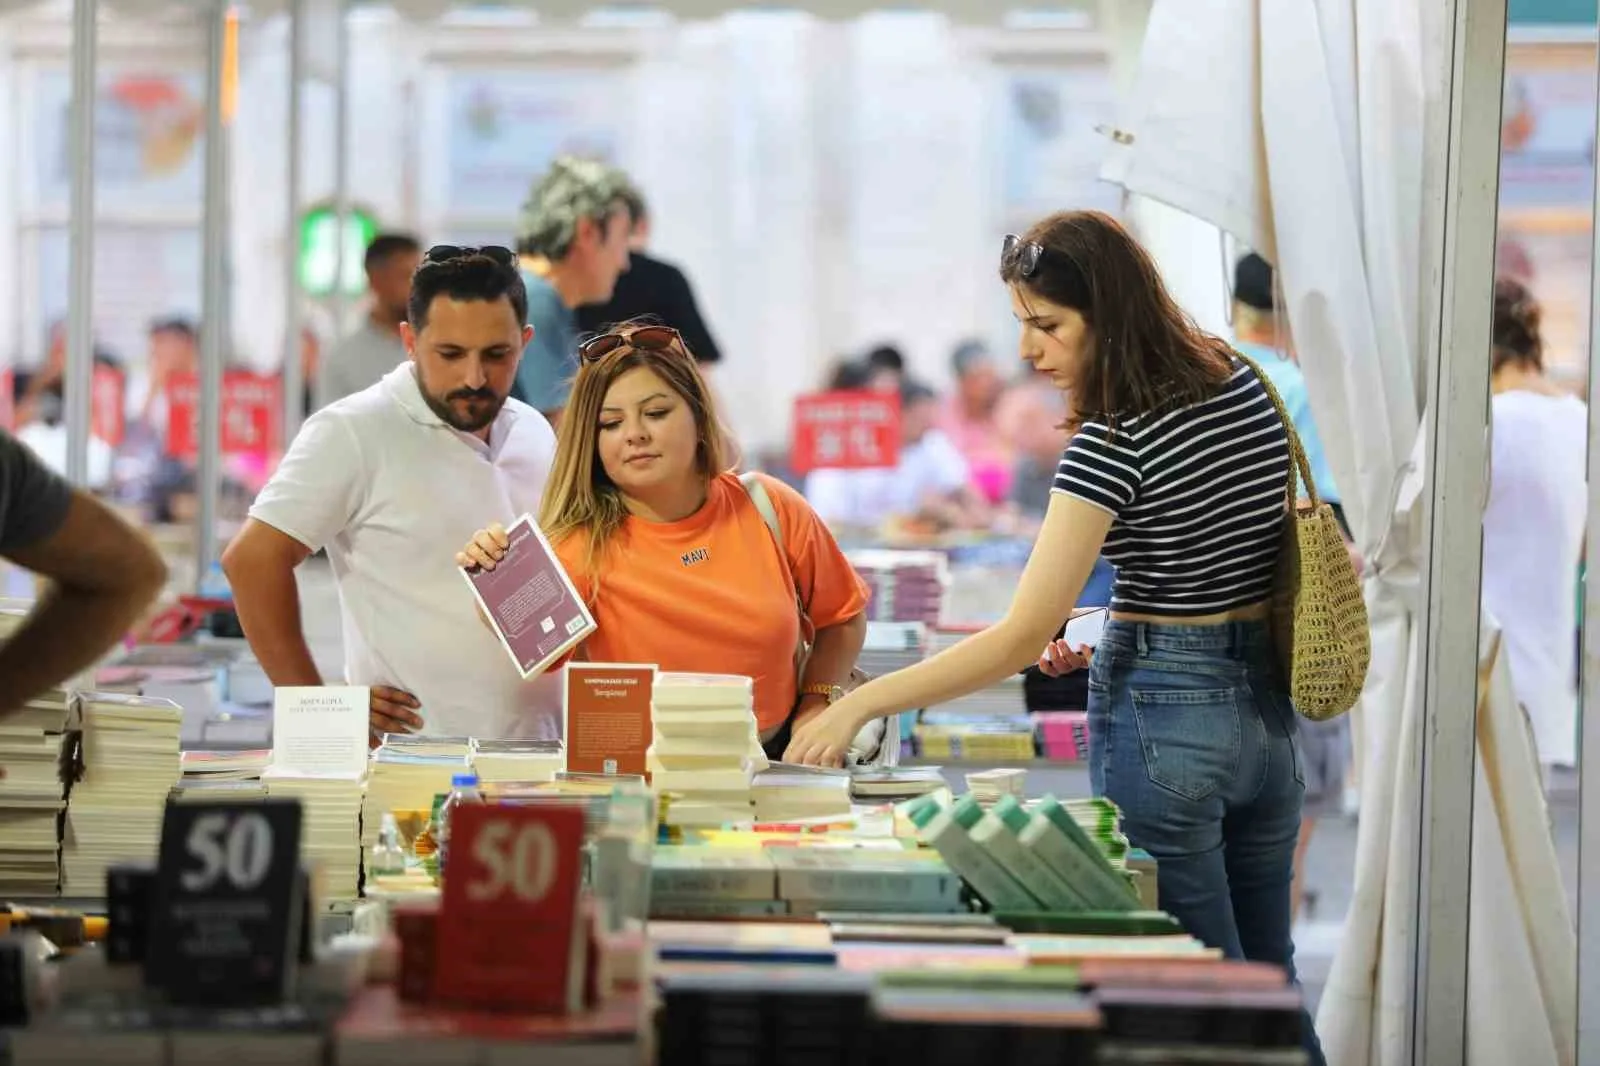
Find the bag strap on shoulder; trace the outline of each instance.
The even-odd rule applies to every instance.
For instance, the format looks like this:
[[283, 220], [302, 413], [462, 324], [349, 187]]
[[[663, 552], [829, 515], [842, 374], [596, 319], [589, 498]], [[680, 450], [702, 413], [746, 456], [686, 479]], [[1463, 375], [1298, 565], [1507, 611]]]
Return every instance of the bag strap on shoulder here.
[[1313, 508], [1320, 507], [1322, 502], [1313, 478], [1308, 458], [1305, 453], [1297, 431], [1280, 396], [1270, 378], [1261, 366], [1244, 354], [1235, 350], [1234, 355], [1246, 366], [1252, 370], [1266, 392], [1285, 428], [1290, 452], [1287, 503], [1290, 512], [1298, 511], [1295, 474], [1297, 470], [1305, 486]]

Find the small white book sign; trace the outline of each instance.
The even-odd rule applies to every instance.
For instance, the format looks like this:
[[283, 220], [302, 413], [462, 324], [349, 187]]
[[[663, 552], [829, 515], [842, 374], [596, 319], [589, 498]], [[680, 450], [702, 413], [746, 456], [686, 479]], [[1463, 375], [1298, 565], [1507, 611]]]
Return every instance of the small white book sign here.
[[274, 692], [272, 772], [277, 775], [300, 776], [358, 776], [365, 771], [368, 755], [370, 689], [365, 687], [321, 686], [317, 687], [277, 687]]

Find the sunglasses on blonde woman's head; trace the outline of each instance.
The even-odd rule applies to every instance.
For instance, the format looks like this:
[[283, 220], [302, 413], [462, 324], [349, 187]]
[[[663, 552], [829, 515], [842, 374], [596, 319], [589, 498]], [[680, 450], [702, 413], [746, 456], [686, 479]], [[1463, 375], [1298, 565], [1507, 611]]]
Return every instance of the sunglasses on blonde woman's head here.
[[669, 326], [647, 325], [625, 330], [610, 331], [591, 338], [581, 343], [578, 348], [578, 354], [584, 362], [595, 362], [622, 348], [657, 351], [664, 350], [685, 351], [681, 336], [677, 330]]
[[437, 245], [428, 249], [422, 260], [422, 266], [439, 264], [470, 257], [480, 257], [487, 258], [501, 266], [512, 267], [517, 261], [515, 254], [508, 248], [501, 246], [471, 246]]

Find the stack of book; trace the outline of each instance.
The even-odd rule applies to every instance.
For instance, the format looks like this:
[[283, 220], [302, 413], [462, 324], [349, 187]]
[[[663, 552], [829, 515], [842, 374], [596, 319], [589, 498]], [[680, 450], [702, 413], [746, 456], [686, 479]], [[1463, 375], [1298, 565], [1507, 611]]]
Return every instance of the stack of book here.
[[472, 767], [482, 784], [521, 782], [526, 783], [539, 783], [551, 781], [565, 769], [565, 749], [561, 740], [479, 740], [475, 741], [471, 758]]
[[0, 766], [5, 769], [0, 781], [0, 894], [42, 898], [57, 895], [60, 877], [59, 850], [59, 816], [64, 806], [63, 755], [70, 750], [68, 732], [71, 721], [71, 696], [60, 688], [46, 692], [0, 720]]
[[107, 866], [126, 861], [147, 862], [156, 854], [166, 801], [181, 775], [180, 738], [183, 710], [170, 700], [106, 693], [84, 693], [78, 698], [82, 724], [82, 777], [69, 788], [62, 852], [63, 894], [73, 898], [98, 898], [104, 894]]
[[851, 794], [854, 799], [866, 803], [897, 803], [936, 791], [946, 786], [940, 766], [922, 766], [878, 767], [854, 767], [851, 772]]
[[276, 767], [270, 767], [261, 775], [269, 797], [298, 799], [302, 809], [301, 860], [315, 872], [314, 898], [332, 901], [346, 901], [358, 898], [361, 858], [361, 822], [364, 778], [361, 774], [314, 776], [293, 774]]
[[865, 640], [856, 665], [871, 676], [881, 676], [920, 662], [926, 657], [929, 645], [929, 627], [923, 622], [883, 622], [869, 621]]
[[980, 805], [986, 807], [994, 805], [1003, 796], [1010, 796], [1019, 800], [1025, 796], [1027, 771], [1023, 769], [996, 769], [967, 773], [966, 780], [969, 792]]
[[752, 680], [741, 676], [660, 672], [652, 691], [652, 742], [645, 759], [655, 792], [669, 796], [662, 815], [667, 824], [683, 827], [704, 827], [751, 821], [754, 813], [751, 782], [754, 772], [764, 766], [753, 757], [761, 750], [754, 717]]
[[882, 622], [922, 622], [931, 627], [939, 624], [950, 580], [947, 559], [941, 552], [872, 549], [849, 552], [847, 557], [869, 588], [868, 620]]
[[419, 812], [409, 817], [411, 821], [425, 822], [432, 809], [435, 796], [449, 793], [454, 775], [471, 772], [473, 743], [466, 737], [430, 737], [391, 733], [386, 735], [378, 748], [371, 753], [362, 816], [361, 852], [368, 855], [377, 842], [384, 814], [394, 812]]
[[962, 895], [962, 881], [936, 852], [924, 849], [895, 851], [823, 847], [789, 847], [769, 849], [777, 874], [777, 893], [793, 915], [812, 916], [825, 912], [880, 912], [894, 910], [912, 913], [953, 913], [967, 910]]
[[184, 751], [181, 755], [182, 776], [171, 796], [176, 801], [226, 802], [266, 798], [267, 790], [260, 777], [271, 762], [272, 753], [269, 748], [239, 751]]
[[912, 731], [917, 751], [922, 758], [954, 761], [1003, 762], [1028, 762], [1036, 757], [1034, 725], [1026, 713], [1008, 714], [981, 714], [958, 716], [946, 711], [927, 710]]
[[777, 763], [756, 775], [752, 783], [756, 819], [761, 822], [786, 822], [848, 816], [851, 812], [851, 774], [847, 771]]
[[758, 846], [743, 848], [663, 844], [655, 847], [651, 861], [650, 910], [652, 918], [763, 918], [785, 913], [787, 909], [777, 898], [775, 868], [767, 851]]
[[[1062, 807], [1112, 865], [1120, 869], [1125, 867], [1130, 850], [1129, 841], [1122, 831], [1120, 810], [1112, 800], [1102, 797], [1061, 800]], [[1048, 796], [1032, 806], [1036, 808], [1052, 798]]]

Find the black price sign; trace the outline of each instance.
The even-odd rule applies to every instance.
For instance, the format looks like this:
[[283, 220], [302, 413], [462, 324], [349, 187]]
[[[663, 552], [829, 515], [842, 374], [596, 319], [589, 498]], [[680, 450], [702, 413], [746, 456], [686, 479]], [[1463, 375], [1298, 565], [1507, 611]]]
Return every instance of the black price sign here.
[[300, 949], [304, 885], [298, 868], [302, 818], [299, 801], [278, 799], [240, 803], [168, 802], [163, 823], [146, 975], [174, 1004], [236, 1006], [279, 1003], [291, 993]]

